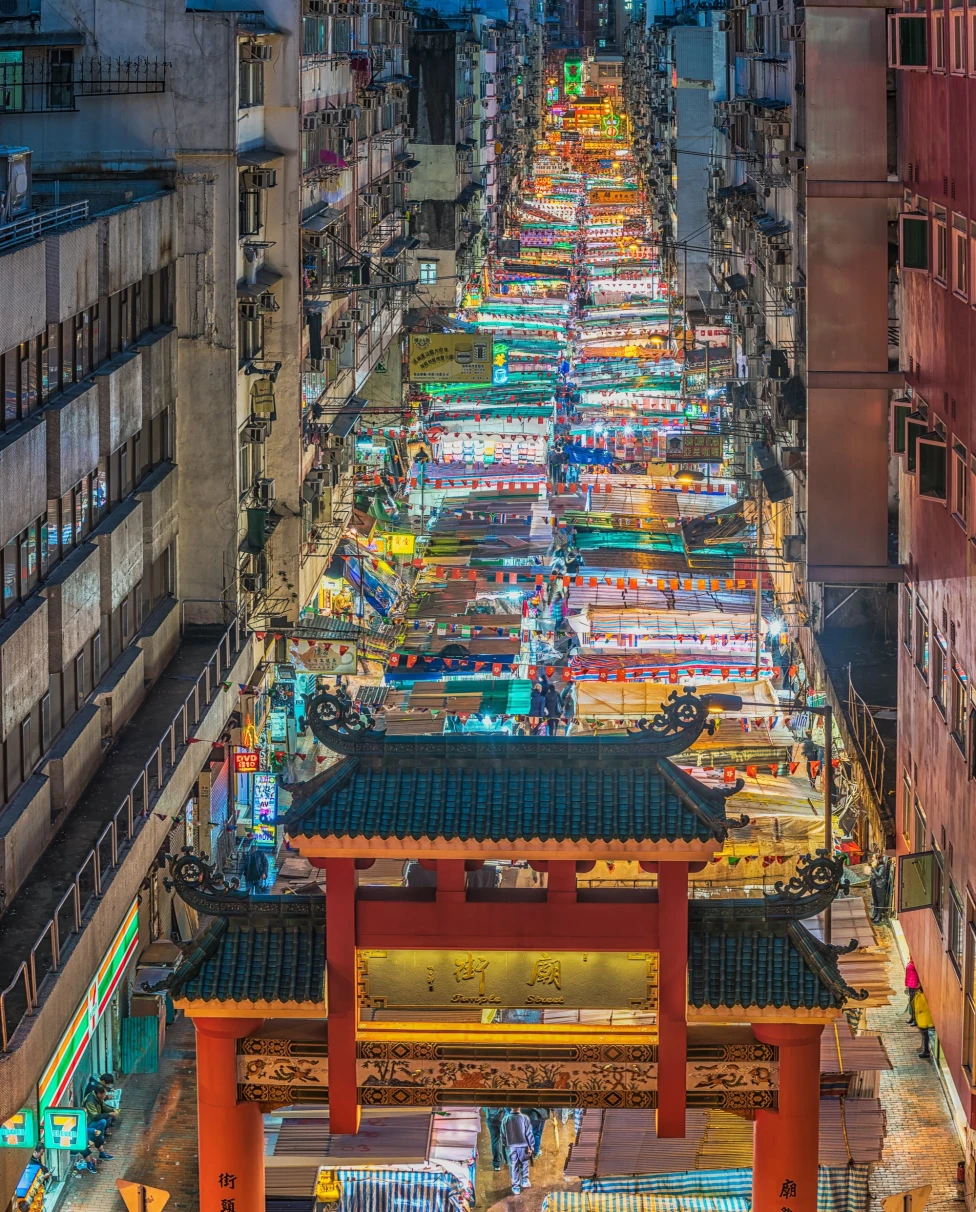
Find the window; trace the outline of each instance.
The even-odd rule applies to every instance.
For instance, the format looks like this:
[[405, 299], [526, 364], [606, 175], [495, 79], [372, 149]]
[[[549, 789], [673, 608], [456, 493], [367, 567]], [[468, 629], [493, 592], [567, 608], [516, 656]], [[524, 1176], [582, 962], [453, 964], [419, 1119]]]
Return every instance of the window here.
[[75, 709], [79, 711], [88, 693], [85, 653], [81, 650], [76, 656], [73, 663], [74, 675], [75, 703]]
[[965, 920], [962, 902], [953, 883], [949, 881], [948, 908], [948, 927], [946, 941], [948, 954], [956, 970], [957, 975], [961, 976], [964, 957]]
[[929, 628], [927, 612], [920, 598], [917, 602], [915, 636], [915, 663], [924, 680], [928, 682], [930, 656], [929, 649]]
[[966, 66], [965, 25], [965, 14], [960, 3], [958, 7], [954, 5], [951, 11], [950, 42], [950, 66], [953, 74], [965, 74]]
[[437, 280], [437, 262], [423, 261], [419, 263], [419, 283], [422, 285], [433, 285]]
[[1, 50], [0, 55], [0, 112], [20, 111], [24, 108], [23, 69], [23, 50]]
[[970, 4], [968, 12], [969, 37], [968, 42], [968, 75], [976, 75], [976, 6]]
[[932, 37], [931, 70], [935, 72], [944, 73], [946, 69], [946, 23], [944, 11], [944, 0], [933, 0], [932, 23]]
[[932, 839], [932, 849], [934, 857], [933, 876], [933, 900], [932, 909], [936, 919], [937, 927], [942, 934], [945, 928], [946, 890], [945, 864], [941, 848]]
[[906, 648], [911, 652], [913, 641], [914, 611], [914, 591], [911, 583], [906, 583], [904, 587], [905, 591], [904, 599], [905, 603], [903, 642]]
[[73, 78], [74, 50], [70, 48], [52, 48], [49, 52], [49, 60], [48, 107], [53, 110], [74, 110], [74, 95]]
[[961, 443], [953, 440], [952, 479], [952, 502], [953, 516], [964, 531], [968, 531], [970, 480], [971, 474], [966, 449]]
[[907, 766], [903, 771], [901, 805], [901, 819], [900, 823], [902, 836], [907, 849], [911, 850], [912, 806], [912, 784], [909, 770]]
[[900, 261], [902, 269], [928, 272], [930, 267], [929, 216], [914, 212], [899, 215], [899, 224], [901, 257]]
[[959, 664], [953, 659], [950, 692], [950, 711], [949, 720], [951, 735], [962, 753], [966, 754], [967, 734], [967, 719], [969, 696], [967, 675]]
[[246, 108], [264, 105], [264, 62], [259, 60], [249, 58], [250, 49], [249, 45], [242, 45], [239, 63], [239, 108]]
[[968, 281], [968, 245], [967, 222], [965, 218], [954, 213], [952, 238], [953, 248], [953, 274], [952, 283], [954, 294], [963, 299], [967, 299]]
[[918, 497], [946, 502], [947, 498], [947, 443], [937, 430], [932, 430], [917, 439]]
[[939, 630], [935, 627], [934, 632], [935, 643], [932, 648], [932, 689], [935, 702], [942, 714], [946, 717], [948, 696], [948, 661], [946, 641]]
[[917, 795], [914, 798], [913, 831], [913, 846], [916, 852], [924, 850], [927, 844], [927, 823], [926, 816]]
[[33, 524], [7, 542], [3, 549], [3, 583], [2, 614], [8, 614], [27, 598], [39, 582], [42, 574], [42, 551], [45, 547], [46, 517], [42, 516]]
[[889, 67], [911, 70], [925, 70], [928, 65], [927, 32], [927, 17], [923, 14], [894, 14], [889, 17]]
[[948, 281], [948, 233], [946, 217], [947, 213], [944, 208], [936, 206], [934, 214], [933, 235], [934, 242], [933, 257], [933, 267], [935, 279], [945, 286]]
[[251, 236], [259, 234], [263, 225], [262, 212], [262, 191], [258, 189], [245, 189], [241, 188], [239, 196], [239, 237]]
[[239, 346], [238, 354], [241, 362], [246, 362], [262, 356], [264, 345], [264, 317], [260, 315], [251, 317], [239, 314], [238, 326]]

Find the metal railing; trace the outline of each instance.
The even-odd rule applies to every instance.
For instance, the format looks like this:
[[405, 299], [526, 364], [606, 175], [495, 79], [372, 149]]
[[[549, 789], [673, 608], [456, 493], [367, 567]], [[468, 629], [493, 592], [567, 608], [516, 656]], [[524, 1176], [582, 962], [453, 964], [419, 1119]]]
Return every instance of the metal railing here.
[[847, 713], [860, 754], [860, 762], [863, 772], [879, 802], [884, 802], [885, 744], [881, 737], [872, 713], [854, 687], [848, 670], [848, 682]]
[[36, 239], [50, 232], [89, 219], [89, 204], [87, 200], [66, 205], [34, 212], [0, 225], [0, 249], [7, 248]]
[[46, 982], [55, 979], [84, 928], [91, 905], [100, 899], [113, 871], [118, 869], [149, 816], [153, 804], [163, 791], [202, 716], [215, 697], [250, 633], [245, 629], [243, 615], [238, 613], [227, 627], [216, 648], [141, 771], [77, 871], [52, 916], [38, 936], [27, 959], [21, 963], [9, 985], [0, 994], [0, 1050], [8, 1051], [14, 1034], [27, 1016], [36, 1012]]

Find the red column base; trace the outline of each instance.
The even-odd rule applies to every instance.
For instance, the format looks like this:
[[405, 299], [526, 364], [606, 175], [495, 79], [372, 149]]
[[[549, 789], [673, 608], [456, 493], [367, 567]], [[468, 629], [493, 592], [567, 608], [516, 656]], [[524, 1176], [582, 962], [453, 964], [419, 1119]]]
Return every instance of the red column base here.
[[752, 1030], [758, 1041], [779, 1047], [779, 1109], [757, 1111], [754, 1130], [753, 1212], [817, 1212], [820, 1090], [820, 1040], [823, 1024], [754, 1024]]
[[237, 1098], [237, 1040], [262, 1026], [262, 1020], [198, 1018], [193, 1020], [196, 1031], [200, 1212], [226, 1212], [230, 1206], [234, 1212], [265, 1212], [264, 1138], [262, 1112], [258, 1103], [238, 1103]]

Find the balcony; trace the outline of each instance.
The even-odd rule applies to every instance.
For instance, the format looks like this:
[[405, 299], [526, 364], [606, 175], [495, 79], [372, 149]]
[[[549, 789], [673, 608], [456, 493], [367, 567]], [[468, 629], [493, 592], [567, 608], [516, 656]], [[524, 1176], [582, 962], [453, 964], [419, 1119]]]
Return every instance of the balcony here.
[[166, 63], [160, 60], [144, 58], [122, 59], [103, 57], [82, 60], [73, 64], [55, 64], [46, 60], [0, 65], [0, 91], [4, 97], [4, 113], [77, 112], [79, 97], [95, 97], [155, 94], [165, 92]]

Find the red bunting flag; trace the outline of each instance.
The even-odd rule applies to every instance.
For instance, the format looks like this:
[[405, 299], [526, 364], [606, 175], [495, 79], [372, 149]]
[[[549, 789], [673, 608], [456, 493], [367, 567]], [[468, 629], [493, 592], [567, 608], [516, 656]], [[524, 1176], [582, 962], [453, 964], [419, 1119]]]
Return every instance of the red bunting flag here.
[[500, 676], [502, 669], [502, 665], [499, 663], [492, 663], [492, 672], [493, 676]]
[[727, 783], [734, 783], [736, 780], [736, 768], [733, 766], [727, 766], [723, 768], [723, 781]]

